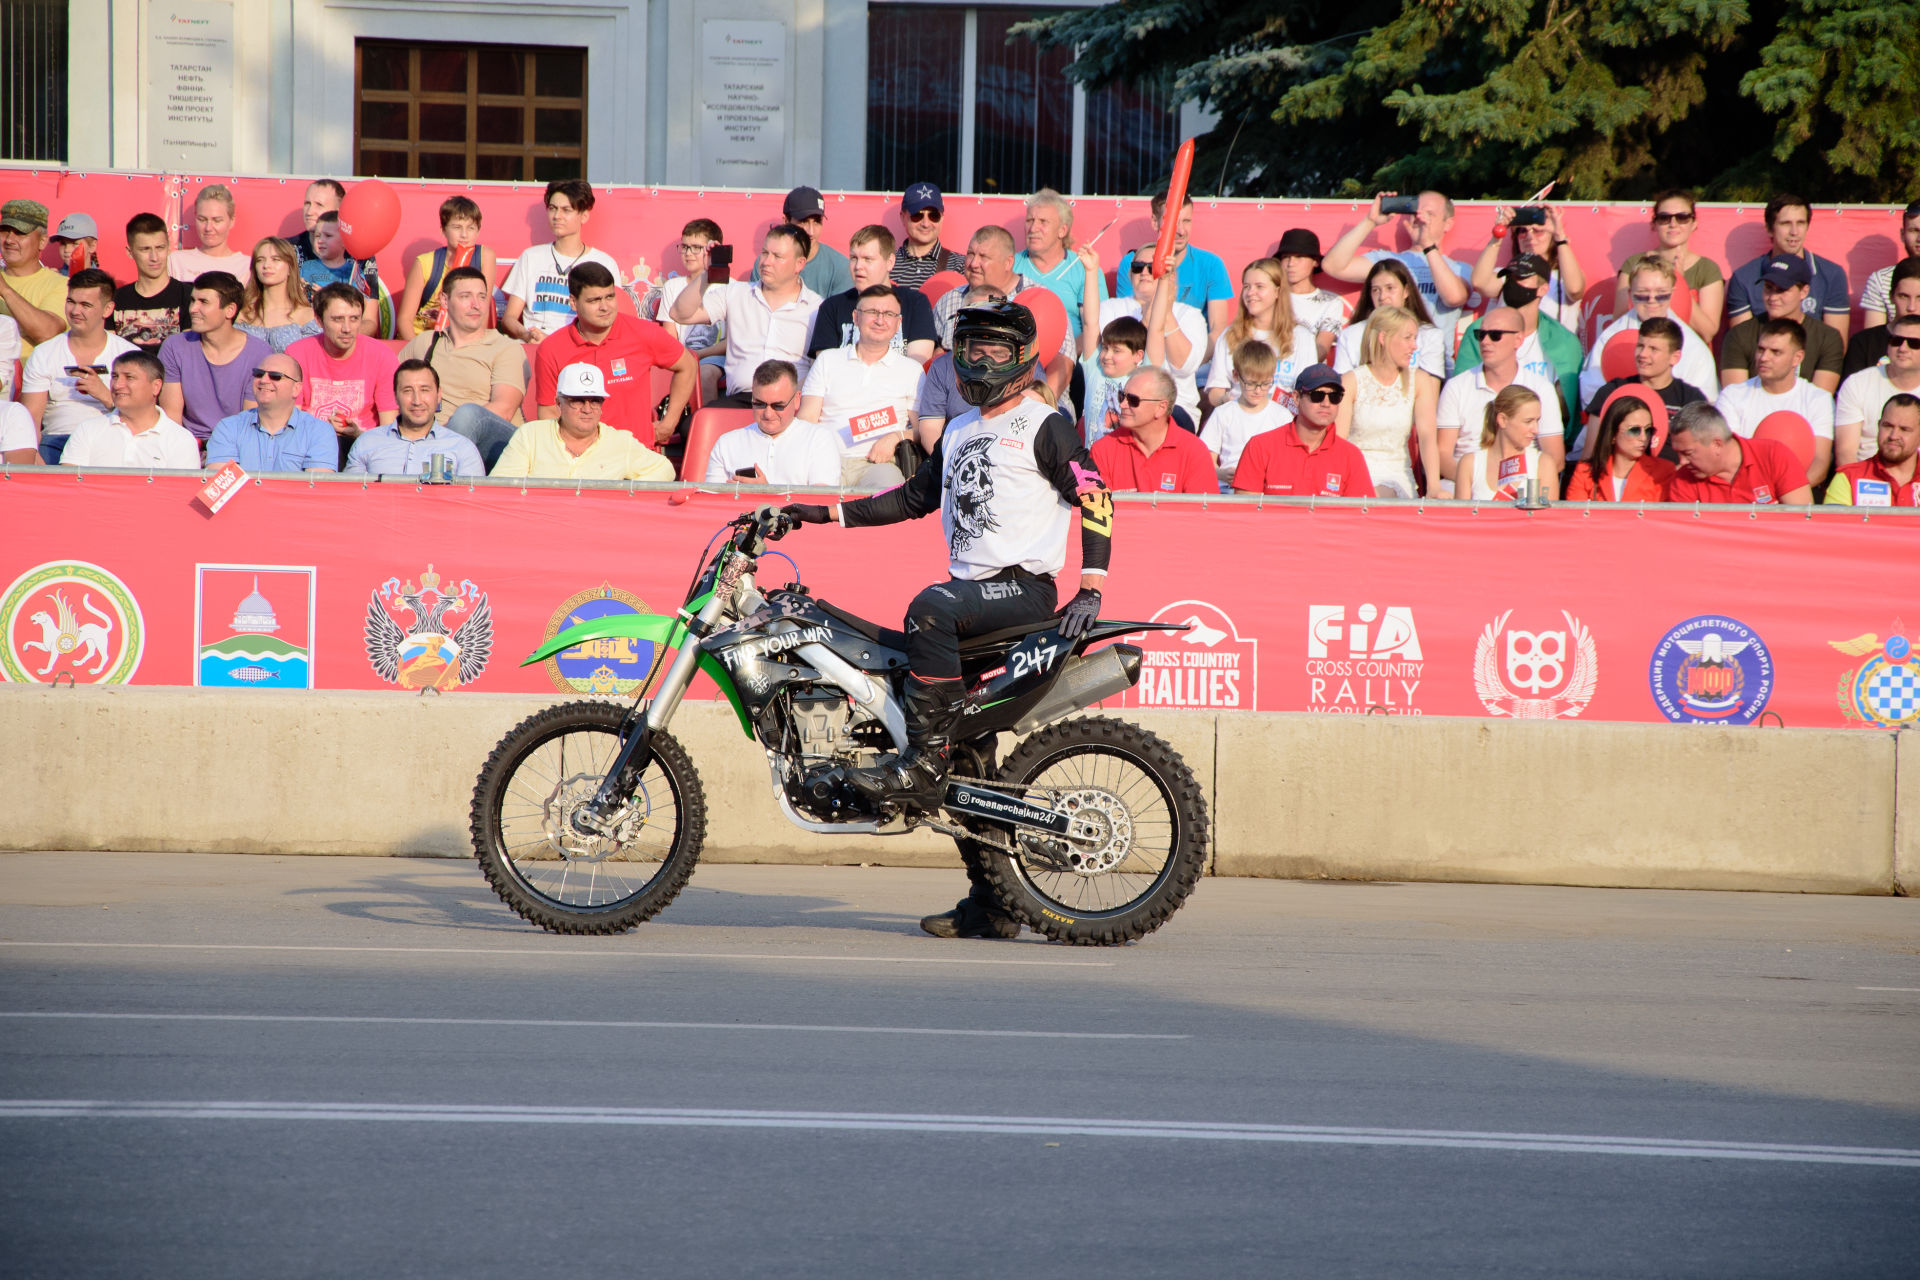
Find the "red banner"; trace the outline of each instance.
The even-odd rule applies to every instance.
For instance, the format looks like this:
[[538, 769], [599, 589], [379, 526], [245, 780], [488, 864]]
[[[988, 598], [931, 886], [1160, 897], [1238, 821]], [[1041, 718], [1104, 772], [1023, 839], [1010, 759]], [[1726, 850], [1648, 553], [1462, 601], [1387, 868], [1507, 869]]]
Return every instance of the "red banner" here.
[[[1122, 498], [1105, 616], [1191, 622], [1191, 631], [1152, 639], [1134, 704], [1208, 709], [1561, 718], [1872, 727], [1920, 724], [1920, 669], [1907, 640], [1920, 609], [1892, 584], [1906, 580], [1920, 527], [1896, 511], [1468, 507], [1223, 502], [1164, 504]], [[216, 516], [194, 502], [201, 480], [16, 471], [0, 483], [0, 666], [6, 680], [284, 688], [630, 692], [654, 656], [644, 648], [611, 641], [523, 670], [517, 661], [571, 620], [619, 610], [670, 612], [680, 603], [709, 539], [729, 516], [761, 499], [705, 495], [675, 506], [661, 492], [268, 480], [251, 482]], [[932, 519], [884, 530], [803, 529], [782, 543], [816, 593], [874, 620], [893, 624], [912, 593], [944, 572], [939, 525]], [[783, 582], [787, 567], [766, 559], [764, 582]]]
[[[192, 245], [191, 200], [201, 185], [222, 181], [235, 194], [237, 210], [231, 246], [248, 249], [262, 236], [300, 233], [304, 179], [74, 172], [22, 168], [0, 170], [0, 195], [41, 200], [58, 220], [65, 212], [88, 212], [100, 226], [102, 264], [123, 282], [134, 275], [120, 229], [135, 212], [156, 212], [186, 226], [182, 246]], [[780, 221], [782, 192], [600, 186], [585, 239], [612, 254], [626, 273], [642, 257], [656, 276], [681, 270], [675, 246], [686, 221], [709, 217], [721, 226], [744, 273], [766, 230]], [[452, 193], [468, 195], [483, 208], [482, 242], [504, 260], [550, 238], [541, 202], [545, 184], [394, 180], [402, 211], [399, 232], [379, 258], [380, 272], [397, 294], [415, 257], [443, 245], [438, 205]], [[1358, 221], [1367, 204], [1348, 200], [1212, 200], [1196, 196], [1194, 242], [1222, 256], [1235, 282], [1245, 264], [1272, 253], [1283, 230], [1299, 226], [1316, 232], [1324, 249]], [[1900, 258], [1897, 208], [1817, 206], [1808, 235], [1808, 248], [1844, 266], [1856, 301], [1867, 274]], [[1560, 204], [1568, 235], [1590, 280], [1609, 274], [1628, 258], [1654, 245], [1646, 203]], [[1074, 197], [1078, 236], [1085, 240], [1115, 220], [1096, 248], [1110, 273], [1124, 253], [1154, 242], [1147, 197]], [[1768, 250], [1760, 204], [1704, 205], [1690, 247], [1730, 270]], [[824, 241], [844, 251], [854, 230], [877, 221], [903, 237], [899, 196], [893, 192], [828, 193]], [[1023, 202], [1019, 196], [947, 196], [942, 241], [961, 250], [974, 229], [989, 224], [1004, 226], [1024, 245]], [[1446, 250], [1451, 257], [1472, 262], [1488, 238], [1496, 205], [1462, 202]], [[1368, 247], [1403, 248], [1395, 224], [1388, 224]], [[1322, 285], [1354, 295], [1359, 288], [1322, 277]]]

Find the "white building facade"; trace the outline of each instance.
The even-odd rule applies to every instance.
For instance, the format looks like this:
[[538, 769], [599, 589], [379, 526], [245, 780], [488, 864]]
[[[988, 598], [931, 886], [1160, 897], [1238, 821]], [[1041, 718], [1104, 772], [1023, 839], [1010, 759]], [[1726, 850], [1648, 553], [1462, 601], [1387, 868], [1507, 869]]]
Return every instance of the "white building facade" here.
[[[904, 0], [107, 0], [0, 0], [0, 22], [30, 10], [56, 25], [64, 7], [66, 85], [49, 84], [41, 113], [66, 122], [30, 143], [11, 129], [8, 159], [62, 161], [72, 168], [255, 174], [537, 180], [582, 174], [596, 182], [685, 186], [894, 190], [929, 180], [949, 191], [1014, 192], [1049, 186], [1072, 193], [1135, 194], [1162, 182], [1174, 146], [1209, 123], [1191, 110], [1168, 112], [1163, 95], [1126, 86], [1088, 94], [1064, 78], [1067, 50], [1040, 51], [1009, 28], [1072, 3], [1017, 7]], [[34, 65], [20, 37], [6, 53], [13, 76]], [[55, 34], [42, 34], [37, 56], [59, 62]]]

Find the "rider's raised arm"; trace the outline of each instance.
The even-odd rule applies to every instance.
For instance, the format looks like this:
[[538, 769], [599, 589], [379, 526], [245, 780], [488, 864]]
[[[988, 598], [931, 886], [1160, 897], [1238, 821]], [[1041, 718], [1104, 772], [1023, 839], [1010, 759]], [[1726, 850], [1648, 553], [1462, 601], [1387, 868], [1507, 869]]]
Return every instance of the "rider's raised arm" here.
[[883, 525], [919, 518], [940, 510], [943, 467], [943, 441], [937, 442], [931, 455], [905, 484], [870, 496], [838, 504], [840, 523], [849, 528]]
[[1079, 508], [1081, 517], [1081, 573], [1103, 575], [1108, 572], [1114, 516], [1113, 498], [1078, 432], [1062, 414], [1049, 415], [1036, 436], [1034, 457], [1041, 470], [1065, 502]]

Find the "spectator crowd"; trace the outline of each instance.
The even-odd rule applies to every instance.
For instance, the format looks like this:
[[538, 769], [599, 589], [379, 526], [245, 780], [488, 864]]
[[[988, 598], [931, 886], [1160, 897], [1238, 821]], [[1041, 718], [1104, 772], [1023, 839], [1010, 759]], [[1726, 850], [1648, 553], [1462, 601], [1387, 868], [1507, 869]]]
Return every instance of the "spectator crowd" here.
[[[100, 229], [90, 215], [8, 198], [0, 211], [0, 457], [6, 464], [191, 468], [235, 462], [248, 471], [669, 481], [683, 467], [705, 479], [877, 491], [900, 483], [931, 456], [947, 423], [965, 411], [949, 348], [961, 308], [1011, 298], [1065, 319], [1058, 348], [1037, 351], [1033, 394], [1075, 420], [1112, 489], [1183, 493], [1878, 505], [1920, 506], [1920, 201], [1903, 210], [1899, 259], [1870, 272], [1856, 298], [1844, 267], [1807, 249], [1812, 204], [1785, 192], [1765, 204], [1766, 253], [1723, 264], [1693, 250], [1695, 199], [1673, 190], [1651, 202], [1652, 248], [1616, 264], [1573, 238], [1554, 204], [1500, 208], [1484, 246], [1454, 244], [1454, 203], [1442, 193], [1382, 194], [1329, 246], [1308, 228], [1279, 228], [1272, 253], [1237, 268], [1195, 242], [1194, 206], [1151, 205], [1156, 233], [1171, 219], [1171, 254], [1156, 274], [1156, 244], [1132, 246], [1110, 279], [1065, 197], [1046, 189], [1026, 199], [1023, 235], [992, 224], [947, 244], [943, 192], [917, 182], [900, 199], [901, 236], [877, 223], [851, 230], [846, 254], [824, 242], [828, 208], [816, 189], [795, 188], [747, 262], [706, 217], [685, 224], [664, 276], [638, 261], [628, 273], [591, 239], [595, 192], [579, 178], [548, 183], [543, 206], [550, 238], [501, 267], [475, 201], [455, 194], [439, 209], [444, 245], [416, 257], [393, 293], [372, 260], [352, 257], [341, 224], [342, 184], [323, 178], [304, 189], [299, 236], [233, 245], [234, 195], [218, 183], [199, 189], [190, 208], [197, 248], [177, 248], [163, 218], [141, 212], [123, 227], [134, 278], [119, 281], [98, 266]], [[693, 429], [700, 407], [740, 410], [745, 423], [718, 435]]]

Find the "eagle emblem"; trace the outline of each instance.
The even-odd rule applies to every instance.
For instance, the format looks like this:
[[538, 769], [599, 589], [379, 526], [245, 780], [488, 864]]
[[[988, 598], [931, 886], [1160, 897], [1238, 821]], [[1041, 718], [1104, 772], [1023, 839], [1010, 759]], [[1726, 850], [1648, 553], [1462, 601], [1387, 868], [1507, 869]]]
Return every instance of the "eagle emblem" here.
[[417, 584], [392, 577], [372, 592], [364, 631], [367, 654], [374, 670], [382, 679], [406, 689], [450, 690], [478, 679], [490, 659], [493, 626], [488, 598], [469, 578], [447, 588], [431, 563]]
[[1913, 642], [1904, 634], [1903, 623], [1895, 620], [1892, 634], [1883, 639], [1876, 633], [1867, 633], [1845, 641], [1829, 641], [1830, 646], [1845, 655], [1862, 660], [1839, 678], [1838, 701], [1843, 716], [1849, 723], [1884, 728], [1908, 728], [1920, 723], [1920, 654], [1915, 654]]

